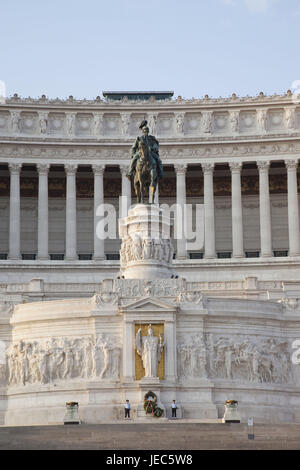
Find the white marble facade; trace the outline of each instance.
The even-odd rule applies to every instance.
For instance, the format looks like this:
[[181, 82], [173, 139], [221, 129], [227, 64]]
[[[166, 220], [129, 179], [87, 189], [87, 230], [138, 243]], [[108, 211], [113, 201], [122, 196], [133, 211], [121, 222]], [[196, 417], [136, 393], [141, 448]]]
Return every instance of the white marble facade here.
[[[10, 179], [9, 194], [0, 195], [0, 254], [7, 254], [0, 261], [0, 424], [39, 424], [61, 422], [65, 401], [78, 401], [83, 422], [98, 422], [117, 419], [122, 404], [128, 396], [135, 412], [150, 385], [135, 378], [135, 327], [141, 324], [164, 325], [164, 378], [151, 386], [166, 409], [174, 398], [180, 404], [186, 418], [222, 418], [225, 399], [239, 400], [242, 421], [253, 415], [259, 421], [300, 421], [300, 368], [292, 362], [294, 340], [300, 339], [300, 249], [297, 171], [300, 148], [300, 109], [289, 92], [282, 96], [243, 98], [184, 100], [107, 102], [98, 98], [92, 101], [34, 99], [20, 99], [17, 95], [0, 104], [0, 192], [3, 176]], [[204, 259], [188, 258], [193, 251], [185, 240], [152, 242], [143, 232], [120, 233], [124, 240], [99, 240], [95, 235], [95, 207], [104, 201], [116, 205], [116, 200], [104, 197], [104, 173], [108, 167], [119, 167], [121, 194], [131, 199], [131, 188], [126, 176], [130, 146], [138, 133], [138, 123], [146, 116], [160, 143], [160, 154], [167, 171], [172, 166], [176, 181], [176, 197], [159, 197], [159, 202], [184, 206], [186, 202], [204, 204], [203, 243], [199, 249]], [[39, 181], [37, 197], [23, 197], [20, 191], [21, 171], [27, 166], [34, 167]], [[48, 198], [49, 173], [58, 166], [62, 167], [66, 183], [66, 198]], [[89, 167], [95, 190], [93, 198], [77, 199], [76, 187], [80, 166]], [[214, 179], [225, 172], [225, 164], [231, 181], [231, 195], [214, 195]], [[246, 177], [257, 172], [258, 182], [256, 194], [242, 195], [242, 171]], [[203, 178], [203, 196], [188, 196], [188, 177]], [[275, 175], [286, 180], [286, 192], [270, 192], [269, 179]], [[119, 253], [121, 260], [105, 259], [108, 253]], [[63, 260], [49, 259], [50, 253], [63, 253]], [[35, 259], [22, 259], [22, 253], [35, 254]], [[91, 259], [77, 259], [83, 253], [90, 253]], [[142, 278], [141, 270], [149, 268], [147, 279]], [[219, 254], [229, 252], [232, 258], [218, 258]], [[246, 253], [257, 253], [257, 257], [249, 258]], [[176, 254], [172, 267], [173, 245]]]

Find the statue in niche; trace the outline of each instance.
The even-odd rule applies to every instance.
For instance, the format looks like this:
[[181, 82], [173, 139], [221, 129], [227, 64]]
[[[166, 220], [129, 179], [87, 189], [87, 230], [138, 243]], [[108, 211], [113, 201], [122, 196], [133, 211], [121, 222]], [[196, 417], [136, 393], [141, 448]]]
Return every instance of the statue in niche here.
[[137, 137], [131, 149], [131, 161], [127, 175], [129, 178], [133, 178], [134, 182], [135, 191], [138, 203], [144, 203], [145, 192], [149, 195], [149, 186], [151, 190], [151, 194], [150, 203], [153, 204], [157, 183], [160, 178], [163, 178], [163, 168], [159, 153], [159, 143], [153, 135], [149, 135], [149, 128], [147, 125], [147, 120], [143, 120], [139, 127], [142, 131], [143, 135]]
[[153, 330], [151, 324], [150, 324], [148, 328], [148, 332], [147, 336], [141, 336], [141, 328], [138, 329], [136, 336], [136, 348], [139, 355], [141, 356], [144, 369], [145, 369], [145, 377], [150, 377], [152, 378], [157, 377], [157, 370], [159, 361], [160, 361], [163, 348], [165, 345], [165, 341], [164, 343], [161, 334], [159, 339], [153, 334]]

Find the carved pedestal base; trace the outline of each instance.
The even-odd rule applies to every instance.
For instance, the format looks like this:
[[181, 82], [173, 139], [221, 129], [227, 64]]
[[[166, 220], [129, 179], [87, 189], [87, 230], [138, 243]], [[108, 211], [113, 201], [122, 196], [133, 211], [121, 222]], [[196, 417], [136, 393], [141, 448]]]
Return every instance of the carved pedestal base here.
[[170, 238], [170, 219], [164, 216], [163, 212], [158, 205], [142, 204], [138, 204], [129, 210], [128, 217], [119, 220], [119, 232], [122, 239], [122, 243], [120, 253], [121, 275], [126, 279], [149, 279], [170, 278], [174, 274], [172, 266], [173, 254], [174, 250]]

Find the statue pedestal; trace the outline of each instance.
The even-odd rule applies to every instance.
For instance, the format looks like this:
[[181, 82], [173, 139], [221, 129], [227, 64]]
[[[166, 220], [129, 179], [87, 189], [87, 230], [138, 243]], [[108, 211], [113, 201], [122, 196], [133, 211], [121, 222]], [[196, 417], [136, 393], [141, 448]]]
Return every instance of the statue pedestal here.
[[147, 279], [170, 278], [174, 274], [172, 264], [174, 250], [170, 238], [170, 220], [156, 204], [138, 204], [129, 210], [128, 216], [119, 220], [119, 231], [122, 242], [120, 254], [121, 275], [126, 279]]

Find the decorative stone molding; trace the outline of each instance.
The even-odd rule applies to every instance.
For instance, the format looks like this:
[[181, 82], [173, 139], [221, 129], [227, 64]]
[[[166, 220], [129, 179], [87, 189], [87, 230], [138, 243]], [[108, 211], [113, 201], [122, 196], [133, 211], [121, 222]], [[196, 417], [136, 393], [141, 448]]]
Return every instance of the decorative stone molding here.
[[157, 114], [149, 113], [147, 114], [148, 118], [148, 125], [150, 133], [150, 134], [154, 135], [156, 134], [157, 118]]
[[65, 171], [67, 175], [72, 175], [76, 174], [77, 168], [77, 164], [65, 164], [64, 167], [65, 167]]
[[93, 113], [94, 118], [93, 129], [93, 134], [97, 137], [101, 136], [103, 134], [104, 126], [104, 114], [102, 113]]
[[128, 171], [128, 164], [124, 165], [119, 165], [120, 171], [122, 176], [126, 176]]
[[121, 113], [121, 117], [122, 127], [121, 129], [122, 133], [123, 136], [127, 136], [129, 132], [129, 127], [130, 123], [131, 115], [130, 113]]
[[101, 176], [103, 176], [105, 169], [105, 165], [97, 164], [93, 164], [92, 167], [94, 175]]
[[268, 110], [264, 109], [258, 109], [257, 112], [257, 118], [258, 128], [261, 133], [264, 134], [267, 132], [268, 114]]
[[206, 111], [202, 113], [202, 124], [203, 132], [207, 134], [210, 134], [212, 129], [212, 115], [213, 115], [212, 111]]
[[[298, 157], [300, 153], [300, 142], [295, 141], [275, 142], [233, 143], [219, 143], [201, 145], [197, 144], [188, 144], [184, 146], [176, 144], [166, 145], [162, 142], [160, 144], [160, 153], [162, 158], [168, 163], [168, 159], [172, 164], [175, 160], [201, 163], [202, 158], [210, 158], [220, 162], [229, 161], [235, 158], [239, 160], [249, 161], [248, 157], [272, 156], [276, 159], [283, 159], [283, 155], [289, 155], [293, 154]], [[124, 160], [128, 161], [128, 148], [123, 145], [110, 147], [108, 144], [102, 147], [78, 145], [55, 145], [25, 144], [21, 142], [12, 144], [4, 143], [0, 144], [0, 156], [8, 160], [16, 158], [21, 158], [31, 163], [36, 163], [36, 159], [42, 160], [61, 159], [63, 164], [65, 160], [91, 161], [96, 158], [97, 161], [110, 159], [114, 161]]]
[[11, 113], [11, 120], [10, 124], [11, 132], [14, 133], [19, 133], [20, 129], [19, 129], [20, 111], [13, 110], [9, 113]]
[[185, 176], [187, 168], [187, 164], [174, 164], [174, 167], [176, 174], [184, 174]]
[[239, 129], [239, 111], [230, 111], [229, 116], [230, 127], [232, 131], [234, 134], [238, 133]]
[[285, 109], [285, 122], [287, 130], [291, 132], [294, 130], [295, 130], [296, 124], [296, 108], [290, 107], [286, 108]]
[[66, 113], [66, 132], [69, 137], [72, 137], [75, 133], [75, 126], [76, 114], [78, 113], [72, 112], [70, 113]]
[[183, 135], [184, 133], [184, 121], [185, 113], [177, 113], [175, 114], [176, 126], [176, 133], [179, 135]]
[[48, 175], [50, 167], [50, 164], [40, 163], [39, 162], [36, 166], [37, 170], [40, 176], [41, 175]]
[[48, 128], [47, 130], [48, 122], [48, 113], [46, 112], [39, 112], [39, 126], [40, 132], [42, 135], [47, 134]]
[[243, 162], [229, 162], [229, 166], [231, 171], [233, 172], [237, 172], [240, 173], [242, 169], [243, 164], [241, 163]]
[[13, 174], [20, 174], [22, 168], [22, 164], [20, 163], [9, 163], [8, 165], [10, 173]]
[[270, 166], [270, 161], [257, 161], [256, 164], [257, 162], [257, 166], [259, 170], [260, 171], [268, 171]]
[[287, 169], [290, 170], [296, 170], [298, 166], [298, 160], [285, 160], [285, 164]]
[[202, 170], [204, 174], [207, 173], [209, 174], [213, 172], [214, 168], [214, 163], [201, 163], [202, 169]]

